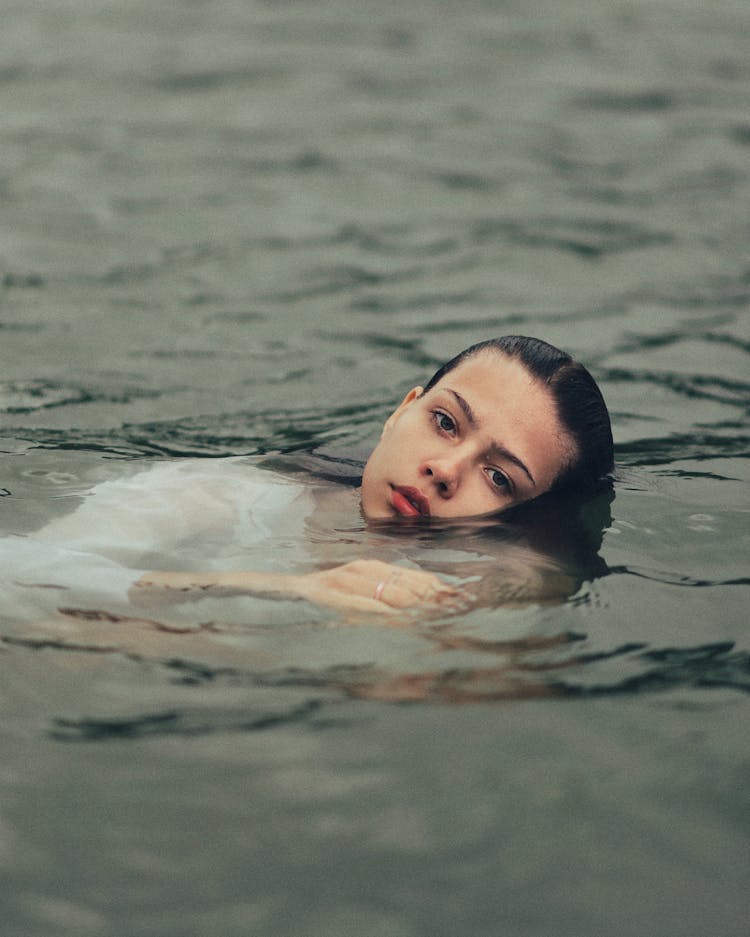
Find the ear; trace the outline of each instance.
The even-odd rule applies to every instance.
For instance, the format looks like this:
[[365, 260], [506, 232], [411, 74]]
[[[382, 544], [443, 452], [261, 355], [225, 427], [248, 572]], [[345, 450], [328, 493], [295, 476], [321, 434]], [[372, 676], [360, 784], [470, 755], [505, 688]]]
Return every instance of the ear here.
[[381, 436], [385, 434], [395, 424], [406, 409], [417, 399], [423, 394], [423, 388], [420, 386], [416, 386], [409, 391], [398, 406], [387, 419], [383, 427]]

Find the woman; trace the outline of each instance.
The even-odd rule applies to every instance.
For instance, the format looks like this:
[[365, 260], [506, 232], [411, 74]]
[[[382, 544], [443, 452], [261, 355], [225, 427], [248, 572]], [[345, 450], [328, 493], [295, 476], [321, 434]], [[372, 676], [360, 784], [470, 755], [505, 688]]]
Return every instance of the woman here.
[[[362, 478], [361, 509], [367, 521], [431, 522], [434, 518], [456, 520], [487, 517], [554, 491], [591, 492], [613, 469], [613, 444], [609, 416], [602, 395], [588, 371], [565, 353], [535, 338], [509, 336], [473, 345], [442, 366], [424, 387], [414, 386], [386, 422], [379, 441], [366, 464]], [[318, 603], [373, 611], [422, 604], [451, 604], [463, 594], [431, 573], [371, 560], [359, 560], [330, 569], [301, 575], [235, 571], [219, 573], [150, 573], [140, 578], [135, 587], [189, 590], [223, 589], [254, 594], [281, 594], [301, 597]]]
[[[423, 527], [459, 530], [472, 518], [472, 529], [498, 528], [498, 516], [529, 502], [545, 505], [544, 497], [559, 493], [589, 494], [613, 469], [613, 451], [609, 416], [600, 392], [587, 370], [560, 350], [535, 338], [510, 336], [473, 345], [441, 367], [425, 386], [412, 388], [386, 422], [379, 441], [363, 469], [359, 507], [369, 526], [389, 534]], [[414, 606], [445, 608], [482, 599], [483, 572], [466, 568], [467, 578], [474, 577], [473, 595], [428, 571], [372, 558], [333, 564], [304, 573], [220, 569], [144, 572], [144, 557], [165, 555], [164, 542], [192, 544], [195, 562], [212, 566], [213, 546], [232, 533], [241, 555], [246, 543], [265, 544], [268, 566], [275, 564], [275, 545], [285, 524], [314, 513], [321, 501], [343, 498], [341, 489], [316, 491], [233, 460], [219, 460], [225, 463], [217, 473], [215, 463], [166, 463], [130, 479], [101, 484], [75, 513], [50, 524], [33, 538], [7, 538], [15, 563], [17, 585], [61, 589], [82, 587], [112, 595], [117, 586], [128, 588], [131, 601], [201, 597], [209, 593], [302, 598], [318, 604], [381, 613]], [[515, 546], [513, 575], [503, 572], [507, 598], [518, 597], [534, 578], [522, 573], [526, 548]], [[316, 567], [326, 549], [318, 544]]]

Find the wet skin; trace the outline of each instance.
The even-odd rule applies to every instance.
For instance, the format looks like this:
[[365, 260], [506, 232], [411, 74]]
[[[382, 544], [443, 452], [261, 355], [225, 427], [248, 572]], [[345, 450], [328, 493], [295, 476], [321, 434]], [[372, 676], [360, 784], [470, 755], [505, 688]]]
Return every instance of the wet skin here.
[[483, 352], [462, 362], [425, 395], [421, 387], [413, 388], [386, 422], [380, 440], [367, 463], [362, 480], [362, 511], [367, 519], [390, 519], [400, 517], [464, 518], [492, 513], [539, 496], [548, 490], [575, 454], [574, 444], [559, 424], [553, 399], [548, 389], [528, 372], [520, 362], [495, 352]]

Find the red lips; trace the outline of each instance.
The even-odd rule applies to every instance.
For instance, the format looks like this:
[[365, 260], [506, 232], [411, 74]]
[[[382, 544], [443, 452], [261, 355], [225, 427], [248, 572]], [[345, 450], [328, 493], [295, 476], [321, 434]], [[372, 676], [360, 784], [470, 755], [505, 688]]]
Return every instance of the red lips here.
[[410, 517], [423, 516], [427, 517], [430, 516], [430, 507], [428, 498], [418, 489], [410, 486], [393, 486], [391, 501], [393, 507], [401, 516]]

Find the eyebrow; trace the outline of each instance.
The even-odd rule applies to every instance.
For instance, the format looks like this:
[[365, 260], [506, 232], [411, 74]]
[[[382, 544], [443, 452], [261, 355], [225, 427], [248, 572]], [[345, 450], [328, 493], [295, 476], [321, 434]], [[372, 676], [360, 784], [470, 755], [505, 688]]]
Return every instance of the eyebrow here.
[[[536, 486], [536, 482], [528, 468], [521, 459], [504, 446], [498, 443], [493, 441], [490, 446], [490, 450], [520, 468], [527, 476], [533, 485]], [[465, 416], [470, 426], [474, 429], [478, 428], [479, 423], [470, 405], [461, 394], [451, 388], [446, 388], [454, 397]]]

